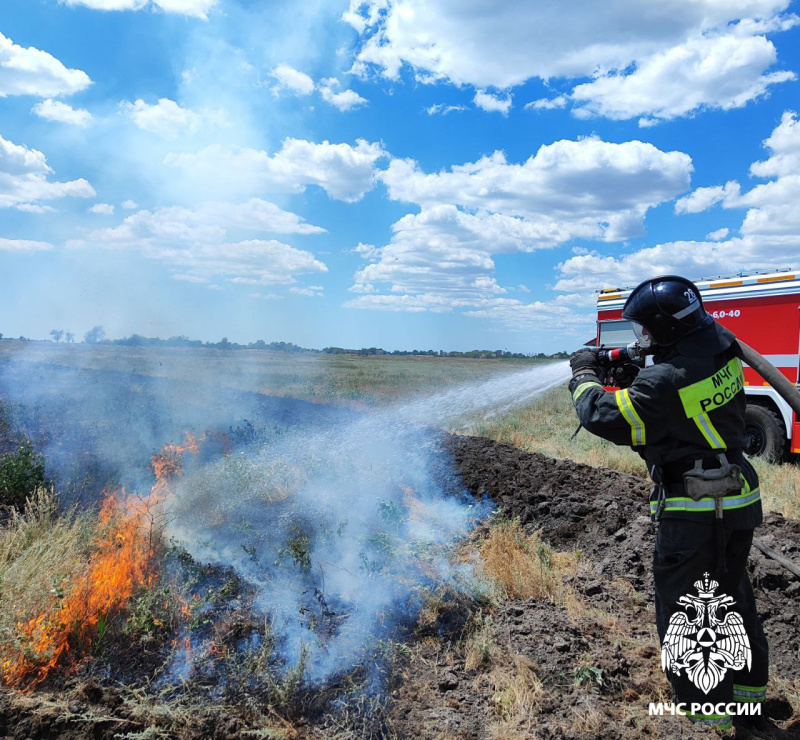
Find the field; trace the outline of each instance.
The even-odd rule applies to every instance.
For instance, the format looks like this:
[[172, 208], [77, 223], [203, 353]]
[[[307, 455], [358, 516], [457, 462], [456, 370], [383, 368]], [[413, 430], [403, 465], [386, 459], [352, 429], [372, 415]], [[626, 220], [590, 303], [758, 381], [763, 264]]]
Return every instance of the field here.
[[[402, 421], [402, 402], [538, 367], [534, 361], [302, 355], [243, 351], [146, 349], [1, 341], [0, 346], [0, 442], [11, 451], [24, 431], [57, 473], [55, 492], [42, 487], [0, 529], [0, 673], [0, 736], [23, 738], [366, 738], [486, 739], [561, 738], [715, 737], [678, 719], [647, 717], [647, 703], [669, 698], [653, 626], [650, 557], [653, 535], [645, 516], [647, 487], [639, 457], [582, 433], [570, 439], [577, 423], [565, 387], [554, 388], [526, 404], [495, 413], [445, 414], [433, 403], [428, 426]], [[790, 738], [800, 710], [800, 636], [792, 575], [754, 550], [751, 568], [774, 657], [768, 708]], [[800, 524], [781, 515], [797, 518], [800, 474], [794, 465], [759, 465], [769, 516], [759, 536], [797, 562], [800, 557]], [[490, 391], [478, 385], [472, 400]]]
[[40, 342], [24, 342], [0, 340], [0, 364], [13, 358], [71, 368], [147, 376], [219, 384], [238, 390], [324, 403], [359, 405], [393, 402], [420, 393], [429, 393], [535, 365], [542, 360], [443, 358], [424, 356], [368, 356], [270, 352], [244, 350], [230, 351], [211, 349], [148, 348]]

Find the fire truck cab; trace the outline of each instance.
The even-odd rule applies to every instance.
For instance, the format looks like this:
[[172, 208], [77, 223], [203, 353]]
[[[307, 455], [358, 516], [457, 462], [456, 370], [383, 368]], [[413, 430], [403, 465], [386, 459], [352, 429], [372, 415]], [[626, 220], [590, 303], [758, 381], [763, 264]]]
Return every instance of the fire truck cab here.
[[[714, 318], [775, 365], [796, 386], [800, 369], [800, 269], [767, 273], [754, 272], [697, 281], [706, 309]], [[800, 453], [800, 423], [789, 406], [753, 369], [745, 365], [744, 371], [747, 400], [746, 453], [752, 456], [761, 456], [771, 460], [782, 460], [792, 453]], [[622, 347], [635, 339], [630, 323], [622, 319], [622, 308], [632, 289], [613, 288], [600, 291], [598, 298], [597, 346]]]

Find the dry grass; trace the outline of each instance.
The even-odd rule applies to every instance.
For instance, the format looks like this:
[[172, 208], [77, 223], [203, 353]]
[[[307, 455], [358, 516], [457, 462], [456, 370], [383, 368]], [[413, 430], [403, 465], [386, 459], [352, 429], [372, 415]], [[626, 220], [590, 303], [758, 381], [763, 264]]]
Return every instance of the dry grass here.
[[539, 452], [556, 458], [571, 459], [595, 466], [603, 466], [641, 476], [646, 476], [646, 469], [640, 457], [628, 448], [616, 446], [582, 430], [575, 438], [571, 439], [578, 422], [569, 394], [565, 387], [558, 387], [547, 392], [527, 405], [502, 416], [476, 422], [464, 431], [468, 433], [486, 437], [518, 447], [527, 451]]
[[564, 575], [575, 572], [579, 559], [578, 553], [557, 553], [541, 540], [538, 532], [527, 535], [518, 521], [511, 521], [500, 519], [493, 523], [486, 538], [480, 544], [479, 549], [483, 562], [484, 573], [497, 587], [502, 598], [526, 600], [532, 597], [562, 604], [572, 596], [571, 591], [564, 583]]
[[[578, 423], [569, 394], [564, 386], [549, 391], [526, 406], [500, 417], [474, 423], [462, 432], [483, 436], [518, 447], [527, 451], [538, 452], [557, 458], [568, 459], [594, 466], [601, 466], [646, 478], [646, 469], [640, 457], [629, 448], [616, 446], [583, 430], [574, 439], [570, 439]], [[754, 464], [760, 477], [762, 494], [766, 510], [778, 511], [788, 517], [800, 519], [800, 466], [794, 463], [772, 464], [755, 459]]]
[[565, 736], [573, 738], [594, 738], [603, 737], [608, 731], [608, 719], [604, 714], [594, 707], [573, 707], [565, 727]]
[[514, 655], [513, 659], [505, 664], [494, 669], [489, 676], [493, 686], [492, 705], [500, 720], [490, 728], [490, 736], [495, 740], [504, 740], [512, 738], [531, 737], [531, 731], [534, 725], [537, 712], [537, 705], [544, 693], [543, 685], [536, 673], [534, 664], [523, 655]]
[[774, 464], [756, 460], [754, 464], [760, 479], [760, 486], [765, 509], [779, 512], [788, 517], [795, 519], [800, 519], [800, 466], [792, 463]]
[[59, 602], [70, 583], [84, 573], [88, 560], [91, 541], [95, 531], [94, 517], [87, 514], [79, 515], [66, 514], [59, 516], [57, 501], [52, 491], [39, 489], [29, 498], [24, 513], [14, 512], [11, 518], [0, 531], [0, 641], [0, 653], [4, 656], [27, 649], [18, 640], [18, 624], [58, 606]]
[[468, 636], [465, 647], [465, 659], [464, 664], [466, 670], [474, 670], [493, 664], [497, 647], [495, 640], [492, 620], [490, 616], [479, 612], [474, 620], [475, 626], [473, 630]]

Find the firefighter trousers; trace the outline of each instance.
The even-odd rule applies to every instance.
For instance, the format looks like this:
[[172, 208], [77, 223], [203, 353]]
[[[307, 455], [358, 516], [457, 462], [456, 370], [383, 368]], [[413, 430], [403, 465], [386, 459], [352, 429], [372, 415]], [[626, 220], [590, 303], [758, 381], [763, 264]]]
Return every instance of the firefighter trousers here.
[[[693, 607], [686, 608], [677, 601], [682, 596], [698, 597], [696, 581], [702, 582], [706, 573], [719, 584], [714, 596], [730, 595], [735, 602], [726, 609], [720, 609], [717, 618], [724, 619], [727, 612], [734, 611], [740, 615], [751, 648], [751, 664], [740, 670], [727, 670], [720, 682], [706, 693], [695, 685], [683, 668], [677, 676], [666, 666], [667, 675], [672, 685], [676, 702], [709, 704], [764, 701], [768, 676], [768, 645], [756, 609], [755, 599], [746, 566], [753, 538], [753, 529], [724, 530], [727, 572], [719, 573], [715, 523], [665, 517], [659, 525], [654, 556], [654, 573], [657, 627], [662, 647], [671, 616], [683, 610], [691, 620], [697, 616]], [[709, 715], [700, 713], [689, 718], [723, 726], [725, 722], [718, 714]], [[708, 646], [695, 653], [694, 661], [701, 655], [703, 660], [709, 660]]]

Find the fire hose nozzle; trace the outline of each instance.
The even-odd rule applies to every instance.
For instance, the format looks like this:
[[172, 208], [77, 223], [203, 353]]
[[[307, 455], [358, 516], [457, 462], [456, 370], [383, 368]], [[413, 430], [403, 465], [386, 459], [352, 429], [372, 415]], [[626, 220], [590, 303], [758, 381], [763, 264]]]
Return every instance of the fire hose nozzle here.
[[611, 349], [600, 349], [597, 354], [598, 360], [602, 365], [614, 365], [626, 362], [635, 362], [642, 361], [650, 353], [649, 349], [642, 348], [637, 342], [633, 342], [625, 346]]

